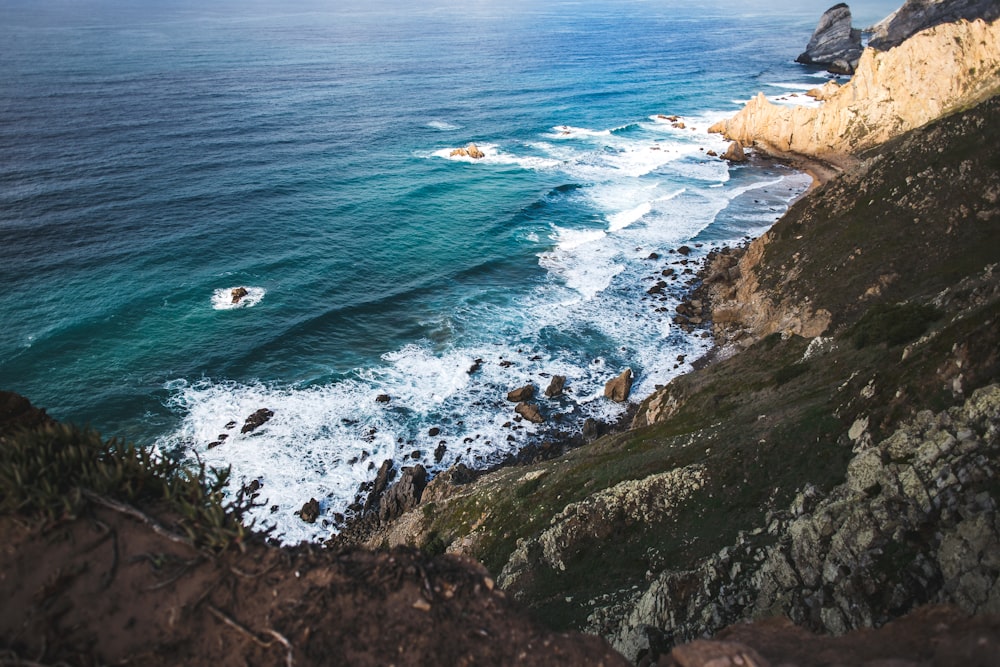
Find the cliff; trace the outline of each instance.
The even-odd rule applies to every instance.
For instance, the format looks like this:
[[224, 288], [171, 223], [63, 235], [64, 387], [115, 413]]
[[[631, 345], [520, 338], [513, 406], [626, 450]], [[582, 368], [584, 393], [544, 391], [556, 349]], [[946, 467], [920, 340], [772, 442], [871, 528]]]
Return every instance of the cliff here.
[[498, 470], [471, 482], [442, 475], [428, 486], [421, 504], [370, 538], [372, 548], [399, 545], [472, 556], [485, 564], [505, 590], [553, 628], [597, 631], [632, 660], [665, 660], [676, 644], [714, 633], [738, 621], [784, 613], [813, 631], [840, 632], [885, 622], [927, 602], [959, 604], [968, 614], [995, 608], [995, 576], [977, 544], [964, 545], [971, 530], [992, 541], [997, 521], [996, 427], [1000, 373], [1000, 169], [994, 148], [1000, 141], [1000, 97], [940, 120], [856, 156], [855, 165], [795, 204], [768, 233], [745, 249], [721, 252], [705, 267], [703, 298], [713, 300], [714, 329], [721, 346], [716, 361], [671, 383], [641, 403], [630, 431], [599, 439], [552, 461]]
[[906, 0], [901, 7], [878, 23], [867, 29], [870, 34], [868, 45], [879, 50], [888, 50], [900, 44], [916, 33], [939, 24], [956, 22], [962, 20], [974, 20], [978, 18], [991, 22], [1000, 17], [1000, 5], [994, 0]]
[[853, 77], [818, 107], [789, 107], [772, 104], [761, 93], [733, 117], [709, 128], [745, 146], [754, 146], [771, 153], [797, 153], [835, 162], [843, 157], [881, 144], [889, 139], [956, 110], [968, 108], [1000, 91], [1000, 22], [975, 21], [939, 25], [919, 33], [885, 53], [868, 47], [862, 54]]

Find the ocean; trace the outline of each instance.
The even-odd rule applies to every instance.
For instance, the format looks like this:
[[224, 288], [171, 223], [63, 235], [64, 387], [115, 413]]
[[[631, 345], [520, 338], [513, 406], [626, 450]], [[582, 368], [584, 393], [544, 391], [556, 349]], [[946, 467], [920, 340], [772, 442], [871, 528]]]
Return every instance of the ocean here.
[[[635, 375], [634, 401], [686, 370], [711, 344], [701, 329], [688, 333], [671, 321], [698, 259], [712, 249], [761, 234], [809, 184], [810, 178], [780, 165], [730, 165], [708, 154], [727, 145], [705, 129], [759, 91], [787, 103], [806, 103], [803, 92], [830, 77], [794, 63], [827, 3], [614, 1], [342, 2], [166, 2], [0, 0], [0, 387], [22, 393], [55, 417], [216, 466], [231, 466], [236, 483], [262, 483], [258, 520], [288, 542], [322, 539], [383, 459], [440, 470], [458, 462], [485, 467], [530, 443], [579, 430], [585, 418], [614, 421], [625, 408], [602, 397], [605, 382], [630, 367]], [[568, 377], [565, 397], [538, 400], [547, 423], [517, 422], [506, 392], [530, 382], [541, 392], [553, 374]], [[882, 1], [853, 6], [856, 25], [872, 24], [896, 7]], [[320, 500], [322, 520], [307, 525], [294, 514], [310, 496]], [[262, 407], [274, 413], [253, 433], [241, 434], [243, 420]], [[475, 160], [450, 153], [472, 141], [486, 154]], [[250, 294], [234, 308], [229, 294], [242, 285]], [[662, 279], [663, 295], [646, 293]]]

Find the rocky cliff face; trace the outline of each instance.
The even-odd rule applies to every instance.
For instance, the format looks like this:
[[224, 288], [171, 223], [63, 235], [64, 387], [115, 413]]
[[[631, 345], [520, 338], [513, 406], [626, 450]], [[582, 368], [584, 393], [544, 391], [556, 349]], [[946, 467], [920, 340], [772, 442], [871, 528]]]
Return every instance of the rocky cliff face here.
[[851, 12], [847, 4], [840, 3], [827, 10], [822, 16], [804, 52], [795, 59], [798, 63], [826, 66], [832, 73], [849, 74], [853, 72], [862, 52], [861, 31], [853, 28]]
[[883, 143], [889, 139], [956, 110], [966, 108], [1000, 91], [1000, 22], [988, 23], [978, 20], [940, 25], [919, 33], [890, 51], [881, 52], [868, 48], [862, 55], [853, 78], [817, 108], [779, 106], [771, 103], [761, 93], [731, 119], [719, 123], [709, 129], [747, 146], [754, 145], [768, 152], [801, 154], [827, 159], [857, 152]]
[[906, 0], [902, 6], [886, 18], [868, 29], [870, 33], [869, 46], [883, 51], [897, 46], [916, 33], [939, 24], [982, 18], [990, 23], [1000, 16], [1000, 4], [993, 0]]
[[[825, 495], [811, 485], [804, 488], [786, 510], [770, 514], [766, 523], [741, 533], [735, 542], [704, 560], [696, 569], [663, 571], [629, 606], [632, 611], [609, 633], [613, 645], [632, 659], [680, 640], [690, 641], [741, 619], [787, 614], [795, 623], [816, 631], [839, 634], [851, 629], [882, 624], [922, 603], [952, 601], [969, 613], [1000, 613], [1000, 517], [991, 487], [1000, 477], [1000, 386], [994, 385], [974, 393], [964, 405], [940, 413], [922, 412], [876, 446], [861, 445], [848, 465], [846, 482]], [[605, 609], [591, 617], [592, 630], [607, 632]]]

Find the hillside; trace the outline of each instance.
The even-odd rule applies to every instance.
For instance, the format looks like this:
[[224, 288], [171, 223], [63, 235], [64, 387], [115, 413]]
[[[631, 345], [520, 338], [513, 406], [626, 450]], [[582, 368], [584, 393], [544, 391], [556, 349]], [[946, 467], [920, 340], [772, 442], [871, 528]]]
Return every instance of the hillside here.
[[[994, 563], [977, 561], [977, 549], [955, 547], [974, 526], [987, 552], [997, 543], [997, 426], [1000, 409], [1000, 366], [1000, 286], [995, 268], [1000, 257], [1000, 97], [860, 154], [857, 165], [798, 202], [767, 234], [744, 251], [722, 254], [708, 265], [702, 297], [712, 299], [721, 359], [675, 381], [643, 402], [631, 431], [607, 437], [550, 462], [496, 471], [470, 484], [449, 484], [446, 474], [427, 487], [422, 504], [370, 540], [369, 546], [410, 544], [429, 551], [472, 555], [497, 574], [501, 586], [554, 628], [584, 628], [607, 636], [629, 659], [653, 655], [739, 620], [783, 613], [815, 630], [838, 632], [888, 621], [925, 602], [954, 602], [971, 612], [1000, 611]], [[961, 571], [980, 584], [973, 594], [954, 581]], [[874, 496], [877, 507], [859, 502]]]

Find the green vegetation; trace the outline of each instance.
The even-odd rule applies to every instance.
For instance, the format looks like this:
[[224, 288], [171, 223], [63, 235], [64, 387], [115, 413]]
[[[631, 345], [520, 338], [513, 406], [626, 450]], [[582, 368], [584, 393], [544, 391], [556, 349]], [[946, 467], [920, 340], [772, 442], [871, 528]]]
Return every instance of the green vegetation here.
[[885, 343], [891, 347], [910, 342], [924, 334], [931, 323], [941, 318], [942, 314], [940, 310], [928, 305], [905, 303], [903, 304], [877, 304], [868, 310], [851, 329], [851, 338], [855, 347], [860, 349], [870, 345]]
[[0, 512], [19, 515], [46, 524], [77, 517], [93, 504], [104, 505], [156, 523], [137, 508], [157, 507], [159, 514], [172, 517], [169, 527], [156, 526], [197, 547], [217, 552], [242, 543], [251, 531], [241, 520], [251, 503], [242, 490], [227, 504], [224, 494], [230, 475], [229, 469], [206, 468], [204, 464], [187, 464], [154, 454], [151, 450], [111, 439], [104, 441], [96, 431], [57, 424], [36, 430], [23, 431], [7, 437], [0, 448]]

